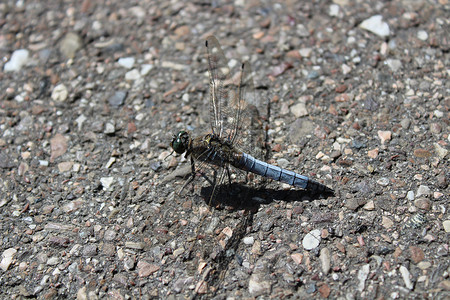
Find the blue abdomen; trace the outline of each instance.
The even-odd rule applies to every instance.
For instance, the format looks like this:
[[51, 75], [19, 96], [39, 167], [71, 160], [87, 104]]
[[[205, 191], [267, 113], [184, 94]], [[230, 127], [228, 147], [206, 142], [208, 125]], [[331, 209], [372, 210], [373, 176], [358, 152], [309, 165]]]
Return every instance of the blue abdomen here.
[[234, 166], [241, 169], [251, 172], [258, 175], [266, 177], [271, 179], [289, 184], [293, 186], [315, 192], [327, 192], [331, 194], [332, 190], [324, 185], [313, 180], [308, 177], [299, 174], [267, 163], [257, 159], [243, 152], [241, 158]]

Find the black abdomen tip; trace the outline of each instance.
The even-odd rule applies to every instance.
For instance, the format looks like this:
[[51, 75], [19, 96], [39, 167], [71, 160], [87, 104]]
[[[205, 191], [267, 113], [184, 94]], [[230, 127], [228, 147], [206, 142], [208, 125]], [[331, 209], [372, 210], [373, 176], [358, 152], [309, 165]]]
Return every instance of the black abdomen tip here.
[[330, 188], [325, 185], [315, 181], [311, 180], [309, 180], [306, 188], [307, 190], [312, 192], [313, 193], [317, 193], [330, 194], [334, 195], [334, 190]]

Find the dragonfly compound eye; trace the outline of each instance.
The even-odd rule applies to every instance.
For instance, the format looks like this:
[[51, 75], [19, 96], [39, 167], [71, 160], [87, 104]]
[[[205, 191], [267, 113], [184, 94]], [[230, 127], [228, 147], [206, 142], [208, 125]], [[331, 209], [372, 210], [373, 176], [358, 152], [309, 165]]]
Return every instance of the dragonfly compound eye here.
[[187, 137], [187, 133], [184, 131], [180, 131], [173, 139], [171, 143], [171, 146], [174, 151], [179, 154], [185, 153], [186, 149]]

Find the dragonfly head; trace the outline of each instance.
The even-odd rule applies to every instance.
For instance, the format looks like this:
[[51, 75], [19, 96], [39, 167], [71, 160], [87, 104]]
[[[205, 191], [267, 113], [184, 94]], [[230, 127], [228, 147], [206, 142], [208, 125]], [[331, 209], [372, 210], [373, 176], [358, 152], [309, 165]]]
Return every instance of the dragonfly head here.
[[179, 154], [183, 154], [187, 149], [189, 145], [189, 134], [185, 131], [180, 131], [176, 136], [175, 134], [170, 144], [172, 148], [175, 152]]

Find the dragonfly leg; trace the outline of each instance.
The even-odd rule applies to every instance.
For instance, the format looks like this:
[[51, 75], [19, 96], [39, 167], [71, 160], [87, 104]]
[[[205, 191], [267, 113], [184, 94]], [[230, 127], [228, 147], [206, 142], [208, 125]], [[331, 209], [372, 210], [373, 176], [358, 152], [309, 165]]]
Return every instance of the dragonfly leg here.
[[225, 175], [225, 171], [226, 170], [222, 169], [221, 173], [218, 179], [217, 178], [217, 170], [214, 170], [214, 180], [211, 186], [213, 187], [212, 190], [209, 201], [208, 200], [210, 207], [212, 204], [212, 202], [216, 193], [217, 193], [220, 186], [223, 181]]
[[183, 191], [185, 187], [191, 183], [192, 183], [195, 178], [195, 173], [196, 175], [195, 168], [195, 164], [193, 159], [191, 156], [191, 173], [188, 178], [180, 189], [178, 193], [179, 195]]
[[194, 160], [191, 156], [191, 170], [194, 177], [195, 175], [195, 165]]
[[231, 186], [231, 178], [229, 166], [227, 164], [226, 169], [229, 181], [229, 185]]
[[199, 172], [199, 173], [212, 187], [215, 183], [215, 179], [217, 175], [216, 169], [215, 171], [214, 169], [214, 173], [213, 177], [214, 177], [213, 181], [209, 178], [208, 177], [204, 172]]

